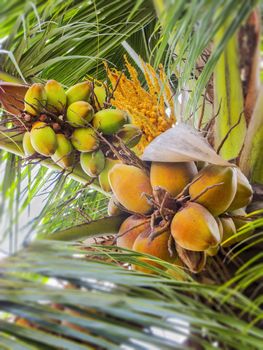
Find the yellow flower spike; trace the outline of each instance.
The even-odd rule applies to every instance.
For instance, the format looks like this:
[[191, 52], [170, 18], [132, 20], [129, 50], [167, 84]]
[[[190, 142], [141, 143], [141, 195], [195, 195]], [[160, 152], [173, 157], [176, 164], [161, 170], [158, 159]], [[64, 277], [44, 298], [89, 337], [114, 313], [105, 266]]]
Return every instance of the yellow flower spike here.
[[124, 57], [125, 63], [129, 72], [130, 76], [132, 81], [134, 82], [135, 86], [139, 87], [141, 86], [140, 82], [138, 78], [138, 74], [136, 70], [129, 62], [126, 55]]
[[[138, 78], [138, 74], [135, 68], [131, 65], [126, 57], [124, 57], [125, 63], [129, 74], [129, 78], [123, 73], [119, 72], [115, 69], [109, 69], [105, 63], [108, 77], [114, 90], [114, 95], [111, 101], [112, 105], [129, 113], [132, 119], [132, 122], [142, 130], [143, 134], [140, 142], [136, 147], [136, 149], [139, 154], [143, 152], [144, 148], [156, 137], [171, 127], [175, 123], [173, 93], [170, 86], [162, 65], [159, 66], [159, 75], [149, 63], [142, 62], [144, 74], [148, 89], [147, 90], [142, 87]], [[169, 115], [165, 112], [169, 108]], [[118, 83], [116, 88], [117, 81]]]

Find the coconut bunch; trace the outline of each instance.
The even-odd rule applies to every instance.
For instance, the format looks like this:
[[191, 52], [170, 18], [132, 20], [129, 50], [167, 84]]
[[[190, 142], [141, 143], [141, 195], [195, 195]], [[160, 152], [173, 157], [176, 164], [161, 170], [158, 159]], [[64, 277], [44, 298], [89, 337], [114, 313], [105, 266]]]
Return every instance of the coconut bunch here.
[[46, 84], [36, 83], [29, 87], [24, 98], [24, 110], [19, 118], [20, 128], [23, 124], [23, 148], [28, 159], [49, 157], [63, 169], [70, 171], [80, 165], [84, 172], [92, 179], [98, 178], [102, 188], [106, 191], [110, 190], [107, 178], [107, 172], [117, 160], [116, 155], [122, 143], [128, 147], [133, 147], [139, 142], [141, 135], [140, 129], [130, 123], [130, 118], [126, 112], [111, 107], [107, 100], [107, 90], [102, 86], [96, 86], [87, 80], [70, 87], [66, 92], [59, 82], [50, 79]]
[[[141, 160], [132, 149], [139, 143], [142, 134], [140, 128], [132, 124], [127, 112], [112, 107], [109, 102], [112, 98], [103, 86], [97, 87], [88, 81], [74, 85], [66, 91], [57, 81], [51, 80], [44, 84], [33, 84], [28, 90], [24, 98], [24, 110], [19, 118], [24, 130], [23, 146], [28, 159], [49, 157], [62, 168], [70, 171], [79, 165], [92, 181], [97, 179], [102, 189], [111, 194], [108, 209], [109, 215], [118, 215], [123, 212], [129, 215], [122, 224], [116, 238], [117, 246], [152, 255], [178, 265], [185, 265], [193, 272], [203, 271], [208, 256], [216, 255], [221, 247], [227, 247], [244, 239], [250, 232], [245, 235], [237, 234], [237, 230], [247, 223], [245, 208], [250, 203], [253, 193], [248, 180], [238, 167], [225, 161], [201, 138], [193, 132], [177, 126], [168, 130], [154, 140], [146, 149]], [[146, 261], [157, 267], [162, 266], [150, 258]], [[148, 272], [144, 267], [133, 267]], [[163, 151], [165, 143], [167, 152]]]
[[[207, 257], [216, 255], [221, 247], [227, 247], [246, 238], [251, 232], [244, 235], [236, 234], [238, 229], [247, 223], [245, 208], [250, 203], [253, 193], [248, 180], [238, 167], [230, 165], [226, 166], [191, 161], [185, 162], [153, 162], [144, 163], [144, 167], [122, 164], [115, 164], [108, 174], [110, 186], [113, 194], [109, 204], [109, 215], [115, 215], [122, 211], [127, 211], [131, 215], [123, 222], [116, 238], [117, 246], [152, 255], [178, 265], [186, 265], [191, 272], [199, 272], [204, 269]], [[146, 262], [161, 268], [159, 264], [149, 258]], [[135, 268], [146, 272], [150, 272], [142, 267], [135, 266]]]

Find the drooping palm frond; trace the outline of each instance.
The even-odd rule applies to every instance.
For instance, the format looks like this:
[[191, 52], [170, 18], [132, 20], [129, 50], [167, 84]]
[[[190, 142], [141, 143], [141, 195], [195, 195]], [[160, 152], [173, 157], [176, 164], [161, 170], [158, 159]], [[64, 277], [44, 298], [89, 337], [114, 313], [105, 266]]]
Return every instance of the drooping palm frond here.
[[[135, 349], [147, 349], [151, 346], [158, 349], [194, 349], [200, 347], [206, 349], [218, 348], [231, 349], [261, 349], [263, 338], [259, 326], [262, 315], [259, 304], [253, 303], [243, 294], [228, 288], [220, 289], [216, 286], [196, 283], [190, 280], [177, 281], [165, 273], [160, 271], [159, 275], [151, 276], [125, 269], [97, 259], [104, 256], [119, 261], [138, 262], [138, 253], [115, 253], [110, 249], [97, 247], [96, 251], [83, 250], [83, 246], [58, 242], [43, 242], [35, 243], [15, 256], [1, 262], [0, 307], [2, 311], [0, 343], [4, 349], [37, 349], [44, 348], [87, 349], [91, 348], [116, 349], [121, 347]], [[261, 267], [259, 263], [250, 270]], [[19, 317], [14, 324], [13, 316]]]
[[[145, 33], [146, 28], [154, 19], [151, 1], [146, 1], [136, 6], [134, 2], [117, 0], [109, 2], [102, 1], [92, 2], [74, 1], [70, 0], [66, 1], [44, 1], [26, 2], [23, 7], [20, 2], [14, 1], [12, 6], [6, 10], [2, 16], [3, 20], [0, 26], [0, 36], [8, 34], [6, 41], [4, 41], [2, 49], [11, 52], [24, 78], [28, 80], [46, 79], [50, 78], [55, 79], [67, 85], [73, 84], [89, 74], [98, 78], [98, 73], [102, 66], [102, 60], [106, 59], [116, 63], [122, 60], [123, 49], [121, 43], [137, 32]], [[7, 55], [1, 56], [1, 65], [7, 72], [17, 75], [18, 71]], [[20, 14], [15, 24], [10, 13]], [[9, 27], [9, 33], [5, 30]]]

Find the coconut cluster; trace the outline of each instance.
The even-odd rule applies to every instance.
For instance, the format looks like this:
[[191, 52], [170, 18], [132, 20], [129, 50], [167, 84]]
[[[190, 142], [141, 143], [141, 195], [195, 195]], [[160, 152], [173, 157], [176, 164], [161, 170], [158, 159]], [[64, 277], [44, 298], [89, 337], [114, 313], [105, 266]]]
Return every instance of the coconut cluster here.
[[[204, 268], [207, 256], [216, 255], [220, 247], [227, 247], [243, 239], [245, 236], [236, 235], [237, 230], [248, 222], [245, 219], [245, 207], [250, 203], [253, 194], [252, 189], [247, 179], [237, 166], [223, 166], [208, 164], [198, 170], [196, 162], [184, 162], [172, 163], [152, 162], [149, 167], [141, 168], [124, 164], [117, 164], [109, 172], [109, 181], [113, 195], [109, 205], [109, 214], [116, 215], [119, 210], [128, 211], [131, 215], [122, 223], [117, 238], [117, 245], [122, 248], [128, 248], [136, 251], [153, 255], [164, 260], [178, 264], [182, 260], [192, 272], [198, 272]], [[157, 265], [153, 261], [149, 260], [150, 264]]]
[[[44, 84], [33, 84], [28, 90], [24, 99], [25, 104], [21, 119], [25, 132], [23, 138], [23, 147], [28, 158], [49, 157], [62, 168], [69, 171], [78, 166], [93, 180], [97, 178], [103, 190], [112, 193], [108, 208], [109, 215], [117, 215], [122, 212], [130, 213], [128, 217], [122, 224], [116, 239], [118, 247], [133, 249], [138, 252], [146, 253], [179, 265], [183, 263], [193, 272], [198, 272], [204, 268], [207, 256], [215, 255], [221, 247], [227, 247], [245, 238], [235, 233], [247, 222], [245, 208], [252, 199], [252, 189], [247, 179], [237, 166], [222, 166], [211, 164], [201, 165], [196, 162], [157, 162], [145, 163], [130, 149], [137, 145], [141, 137], [141, 130], [132, 124], [127, 112], [112, 108], [104, 86], [95, 87], [88, 81], [74, 85], [66, 91], [57, 81], [51, 80]], [[156, 262], [149, 260], [151, 264], [160, 267]]]
[[118, 150], [122, 144], [132, 148], [140, 141], [141, 135], [140, 129], [132, 124], [130, 118], [127, 113], [119, 109], [105, 108], [110, 106], [107, 102], [107, 94], [104, 86], [95, 86], [88, 81], [76, 84], [65, 91], [61, 84], [54, 80], [50, 80], [45, 84], [35, 83], [28, 89], [24, 99], [24, 111], [21, 116], [25, 131], [23, 138], [23, 147], [27, 158], [44, 157], [49, 157], [63, 169], [71, 170], [80, 165], [84, 172], [93, 179], [99, 176], [99, 183], [105, 191], [110, 191], [107, 175], [110, 168], [118, 161], [111, 147], [112, 144]]

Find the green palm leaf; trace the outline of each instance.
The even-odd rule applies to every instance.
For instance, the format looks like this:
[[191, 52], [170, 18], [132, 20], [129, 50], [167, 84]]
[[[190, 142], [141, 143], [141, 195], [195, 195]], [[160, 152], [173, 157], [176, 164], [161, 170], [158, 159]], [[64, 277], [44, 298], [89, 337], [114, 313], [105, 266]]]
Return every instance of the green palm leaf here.
[[[160, 24], [164, 29], [162, 37], [152, 52], [156, 67], [160, 62], [166, 51], [165, 65], [170, 73], [175, 73], [177, 77], [177, 90], [178, 94], [184, 93], [184, 90], [193, 89], [188, 99], [187, 114], [182, 117], [188, 120], [189, 114], [196, 111], [201, 95], [204, 91], [206, 86], [221, 55], [229, 40], [241, 25], [251, 11], [256, 5], [258, 1], [242, 1], [236, 2], [235, 0], [227, 1], [218, 1], [196, 0], [188, 2], [182, 0], [174, 2], [170, 1], [156, 0], [154, 3], [159, 16]], [[216, 46], [211, 49], [211, 55], [207, 57], [202, 56], [207, 48], [210, 48], [216, 33], [225, 23], [226, 20], [230, 20], [223, 36]], [[197, 66], [203, 66], [202, 70], [198, 72]], [[169, 44], [169, 50], [166, 49]]]
[[[109, 3], [101, 0], [96, 2], [64, 1], [57, 0], [43, 3], [42, 1], [28, 2], [22, 7], [20, 1], [13, 1], [13, 6], [8, 7], [3, 14], [0, 29], [1, 36], [8, 34], [8, 38], [3, 44], [3, 49], [12, 53], [25, 79], [30, 80], [46, 79], [50, 78], [55, 79], [67, 85], [73, 84], [89, 74], [97, 78], [102, 75], [98, 73], [103, 71], [103, 79], [105, 75], [102, 60], [106, 59], [115, 63], [121, 63], [123, 51], [121, 42], [131, 37], [135, 33], [141, 31], [154, 20], [153, 9], [150, 1], [146, 1], [134, 7], [135, 4], [127, 0], [122, 1], [118, 0]], [[6, 72], [17, 75], [18, 71], [7, 55], [1, 57], [1, 62]], [[13, 14], [20, 14], [15, 25]]]
[[[211, 350], [213, 342], [227, 349], [261, 349], [263, 336], [258, 326], [262, 311], [244, 295], [238, 292], [234, 292], [227, 288], [222, 290], [215, 286], [190, 282], [182, 282], [176, 281], [162, 274], [155, 276], [145, 275], [94, 259], [92, 255], [111, 257], [115, 260], [136, 260], [132, 253], [120, 254], [105, 248], [98, 248], [93, 253], [73, 245], [60, 242], [42, 242], [34, 244], [17, 255], [2, 262], [0, 268], [1, 273], [0, 302], [1, 308], [6, 314], [0, 323], [1, 333], [0, 344], [10, 349], [16, 343], [26, 349], [38, 349], [40, 345], [52, 348], [79, 349], [86, 349], [92, 346], [111, 349], [126, 345], [138, 349], [144, 349], [151, 345], [161, 349], [192, 348], [190, 344]], [[15, 315], [31, 321], [37, 328], [28, 328], [10, 321], [10, 315]], [[71, 284], [67, 288], [63, 288], [66, 282]], [[226, 295], [232, 296], [224, 301]], [[15, 339], [9, 336], [15, 335]]]

